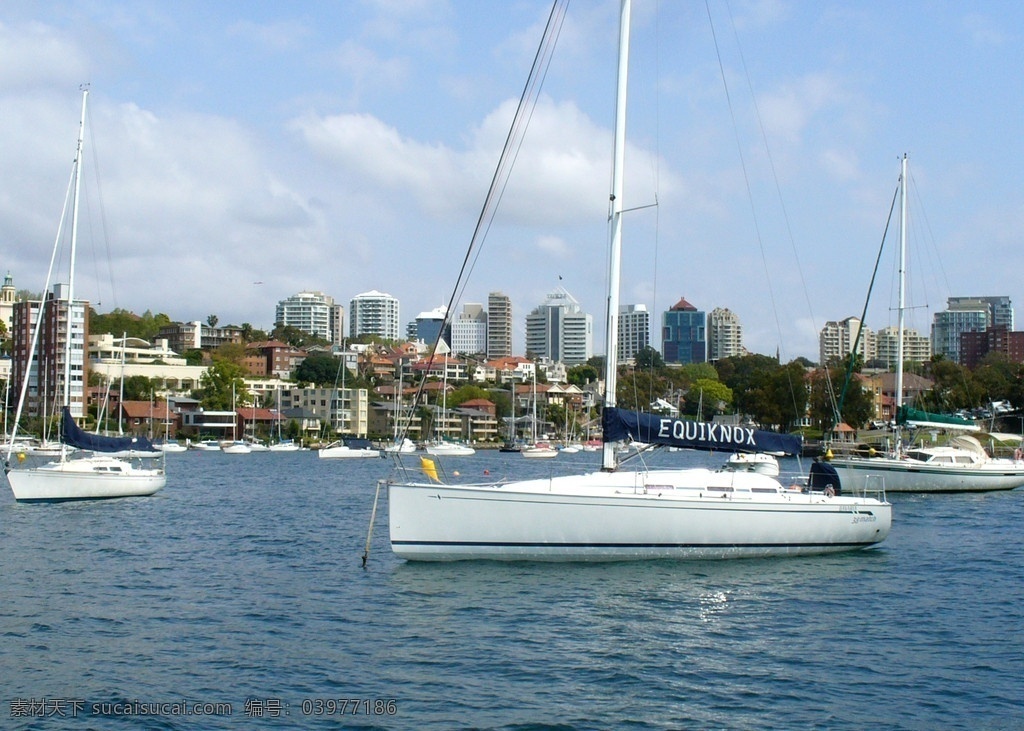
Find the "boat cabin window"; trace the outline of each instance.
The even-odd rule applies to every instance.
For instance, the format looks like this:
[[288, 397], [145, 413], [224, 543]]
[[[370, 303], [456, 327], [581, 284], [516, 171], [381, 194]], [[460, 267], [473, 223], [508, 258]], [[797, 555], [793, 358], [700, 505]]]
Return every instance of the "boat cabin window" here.
[[734, 488], [731, 486], [722, 486], [712, 485], [707, 488], [709, 491], [724, 492], [733, 492]]

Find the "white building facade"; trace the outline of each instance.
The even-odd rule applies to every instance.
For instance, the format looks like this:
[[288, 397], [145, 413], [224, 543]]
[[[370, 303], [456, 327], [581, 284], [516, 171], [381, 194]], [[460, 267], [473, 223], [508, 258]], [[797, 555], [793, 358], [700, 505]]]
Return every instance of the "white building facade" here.
[[398, 340], [400, 331], [399, 301], [391, 295], [374, 290], [357, 295], [350, 301], [349, 314], [349, 335], [354, 338], [363, 335], [375, 335], [388, 340]]
[[531, 312], [526, 319], [526, 352], [536, 359], [546, 358], [570, 366], [583, 364], [592, 357], [592, 316], [584, 312], [578, 302], [562, 287], [547, 295], [546, 301]]
[[344, 335], [344, 306], [335, 303], [333, 298], [321, 292], [303, 291], [277, 303], [275, 314], [275, 325], [289, 326], [336, 344], [340, 344]]

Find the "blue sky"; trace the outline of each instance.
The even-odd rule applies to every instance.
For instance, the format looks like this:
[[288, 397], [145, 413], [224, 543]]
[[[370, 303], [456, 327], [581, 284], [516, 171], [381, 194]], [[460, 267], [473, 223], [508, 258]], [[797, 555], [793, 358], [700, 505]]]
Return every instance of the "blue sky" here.
[[[321, 290], [343, 302], [373, 288], [399, 297], [404, 322], [447, 301], [550, 7], [537, 0], [286, 2], [6, 1], [0, 9], [0, 264], [22, 289], [41, 290], [74, 150], [83, 81], [91, 84], [87, 163], [100, 171], [88, 214], [96, 245], [82, 244], [78, 290], [106, 312], [115, 307], [270, 328], [277, 301], [304, 289]], [[817, 333], [826, 321], [860, 315], [904, 152], [911, 159], [910, 324], [924, 332], [948, 296], [1005, 295], [1024, 304], [1024, 194], [1021, 132], [1024, 127], [1024, 8], [1016, 2], [719, 2], [702, 3], [635, 0], [626, 197], [628, 207], [659, 205], [627, 215], [622, 302], [646, 304], [656, 315], [683, 297], [702, 310], [726, 306], [740, 316], [748, 349], [817, 359]], [[525, 315], [561, 283], [595, 318], [595, 350], [601, 353], [618, 1], [576, 0], [570, 5], [540, 102], [464, 301], [485, 302], [489, 290], [511, 296], [519, 349]], [[895, 253], [886, 249], [867, 320], [873, 330], [895, 323]]]

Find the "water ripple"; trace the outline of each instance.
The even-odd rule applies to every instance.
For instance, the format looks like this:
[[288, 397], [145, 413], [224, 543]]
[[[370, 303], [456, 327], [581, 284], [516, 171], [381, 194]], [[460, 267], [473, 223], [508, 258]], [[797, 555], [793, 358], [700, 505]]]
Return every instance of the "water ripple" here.
[[[896, 496], [894, 532], [880, 550], [842, 556], [725, 562], [570, 565], [489, 563], [418, 565], [399, 562], [388, 552], [385, 510], [374, 534], [369, 568], [359, 568], [375, 484], [386, 464], [323, 464], [312, 454], [231, 456], [172, 454], [170, 484], [154, 498], [62, 505], [17, 505], [6, 495], [0, 502], [0, 561], [6, 598], [0, 608], [0, 669], [9, 702], [21, 698], [82, 698], [94, 703], [130, 700], [230, 702], [231, 716], [145, 718], [146, 729], [302, 728], [564, 730], [593, 729], [1021, 729], [1020, 684], [1024, 591], [1020, 577], [1024, 492], [975, 496]], [[396, 699], [396, 716], [303, 716], [303, 699]], [[484, 454], [459, 463], [464, 474], [532, 469], [503, 456]], [[288, 703], [289, 719], [244, 715], [247, 698]], [[130, 717], [96, 717], [81, 728], [135, 728]], [[15, 719], [2, 709], [10, 728], [60, 728], [49, 719]]]

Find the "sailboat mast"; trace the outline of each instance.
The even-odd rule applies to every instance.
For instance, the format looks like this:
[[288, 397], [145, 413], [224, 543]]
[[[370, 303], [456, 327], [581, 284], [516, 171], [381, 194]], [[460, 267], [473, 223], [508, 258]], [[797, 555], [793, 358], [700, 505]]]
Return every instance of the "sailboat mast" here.
[[84, 89], [79, 134], [76, 154], [74, 199], [72, 213], [72, 222], [67, 299], [67, 322], [65, 340], [64, 367], [63, 405], [70, 407], [71, 397], [70, 379], [71, 375], [71, 360], [73, 329], [74, 271], [76, 258], [81, 177], [84, 143], [84, 135], [88, 89]]
[[896, 393], [896, 418], [903, 404], [903, 372], [904, 350], [905, 307], [906, 232], [907, 228], [907, 175], [908, 165], [907, 154], [903, 155], [901, 167], [901, 184], [900, 188], [901, 202], [900, 246], [899, 265], [898, 315], [896, 381], [895, 385]]
[[[623, 175], [625, 152], [625, 136], [631, 0], [622, 0], [620, 14], [620, 29], [613, 158], [612, 187], [610, 199], [612, 236], [609, 251], [609, 289], [607, 303], [605, 391], [605, 408], [615, 407], [616, 401], [617, 375], [617, 343], [621, 256], [623, 191]], [[614, 470], [616, 465], [614, 444], [604, 441], [602, 463], [602, 470]]]

